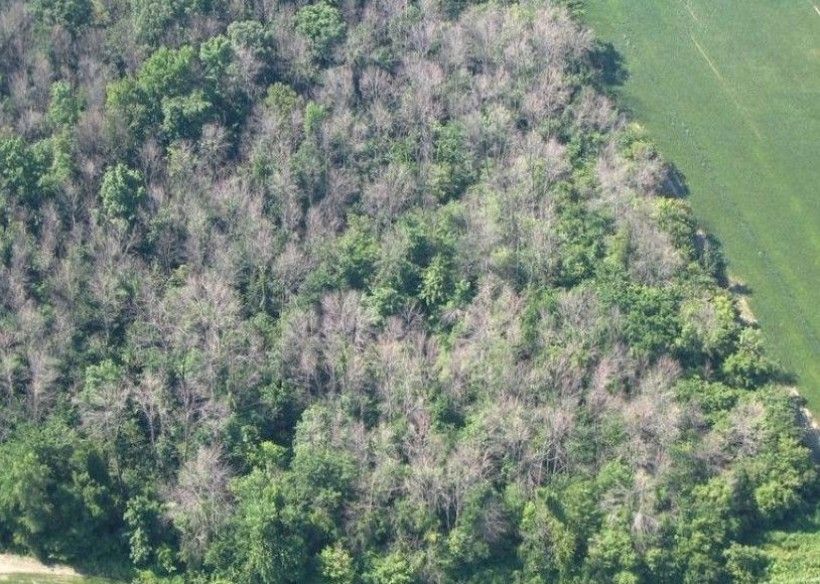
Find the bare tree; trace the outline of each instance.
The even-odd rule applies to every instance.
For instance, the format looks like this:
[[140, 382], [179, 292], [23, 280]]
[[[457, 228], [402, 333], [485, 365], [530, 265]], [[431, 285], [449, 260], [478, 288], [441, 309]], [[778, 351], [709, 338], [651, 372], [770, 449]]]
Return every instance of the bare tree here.
[[180, 471], [176, 483], [167, 491], [168, 512], [174, 524], [182, 534], [181, 549], [184, 559], [193, 565], [199, 565], [210, 542], [223, 526], [229, 511], [230, 496], [228, 491], [229, 469], [222, 460], [221, 448], [217, 446], [201, 446], [195, 455], [184, 463]]

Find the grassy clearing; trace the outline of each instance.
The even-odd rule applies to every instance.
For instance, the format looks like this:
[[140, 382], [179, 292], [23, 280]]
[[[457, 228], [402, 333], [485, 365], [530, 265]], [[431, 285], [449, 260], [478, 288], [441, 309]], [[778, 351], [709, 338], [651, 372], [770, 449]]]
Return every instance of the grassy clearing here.
[[0, 575], [0, 584], [114, 584], [113, 581], [94, 577], [70, 576], [34, 575], [20, 574], [8, 574], [6, 575]]
[[731, 272], [751, 288], [750, 304], [760, 322], [772, 354], [798, 377], [798, 386], [815, 414], [820, 413], [820, 180], [820, 14], [810, 0], [788, 2], [711, 0], [586, 0], [586, 16], [600, 38], [611, 43], [623, 57], [628, 77], [621, 91], [623, 101], [643, 123], [667, 158], [675, 162], [686, 178], [696, 214], [723, 241]]
[[[69, 566], [56, 564], [50, 565], [44, 564], [34, 557], [5, 553], [0, 553], [0, 584], [116, 584], [116, 580], [94, 576], [82, 575]], [[128, 579], [127, 570], [113, 564], [112, 566], [96, 566], [90, 572], [111, 575], [121, 574], [124, 582]]]

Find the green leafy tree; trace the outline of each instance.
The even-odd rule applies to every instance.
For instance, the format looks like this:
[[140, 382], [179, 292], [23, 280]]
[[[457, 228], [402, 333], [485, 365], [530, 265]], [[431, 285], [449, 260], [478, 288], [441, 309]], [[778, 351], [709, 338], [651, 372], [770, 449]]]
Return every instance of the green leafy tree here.
[[386, 556], [374, 558], [371, 562], [372, 567], [365, 576], [365, 581], [369, 584], [412, 584], [415, 580], [415, 574], [410, 562], [404, 554], [400, 552], [394, 552]]
[[82, 107], [81, 103], [68, 83], [64, 81], [57, 81], [51, 85], [51, 99], [48, 114], [49, 121], [56, 127], [72, 126], [76, 123], [79, 117]]
[[356, 581], [356, 572], [351, 555], [338, 541], [336, 544], [324, 548], [320, 554], [321, 574], [324, 582], [328, 584], [354, 584]]
[[135, 217], [138, 208], [146, 196], [143, 178], [139, 171], [133, 170], [122, 164], [118, 164], [108, 168], [104, 174], [100, 190], [100, 196], [103, 209], [109, 218], [123, 220], [130, 223]]
[[36, 0], [34, 4], [36, 8], [49, 24], [58, 24], [65, 27], [73, 33], [77, 33], [84, 27], [91, 23], [93, 16], [93, 5], [92, 0]]
[[135, 77], [128, 77], [112, 83], [107, 87], [107, 109], [114, 120], [123, 125], [133, 143], [128, 145], [132, 147], [141, 142], [147, 133], [159, 128], [167, 118], [167, 129], [171, 131], [171, 138], [176, 138], [179, 131], [193, 130], [185, 124], [192, 122], [201, 123], [206, 107], [202, 94], [190, 96], [198, 81], [195, 68], [196, 54], [192, 47], [185, 45], [178, 49], [159, 48], [145, 61]]
[[273, 41], [270, 32], [261, 22], [251, 20], [233, 22], [228, 26], [227, 33], [235, 53], [243, 53], [253, 58], [255, 63], [257, 76], [264, 79], [270, 73], [274, 58]]
[[236, 482], [237, 507], [231, 528], [232, 536], [227, 542], [232, 559], [228, 573], [236, 580], [256, 584], [280, 584], [302, 582], [305, 578], [307, 558], [307, 546], [302, 534], [302, 518], [297, 508], [292, 505], [281, 482], [258, 468]]
[[305, 6], [299, 10], [296, 16], [296, 30], [307, 38], [311, 43], [315, 56], [321, 60], [329, 59], [332, 47], [344, 37], [346, 26], [339, 9], [323, 0], [317, 3]]
[[562, 522], [544, 505], [534, 502], [528, 502], [525, 506], [519, 531], [522, 537], [522, 542], [518, 554], [523, 563], [525, 576], [535, 582], [548, 582], [561, 578], [561, 573], [571, 567], [577, 550], [575, 539], [569, 528]]
[[[235, 55], [230, 39], [224, 35], [217, 35], [206, 40], [200, 45], [199, 58], [207, 80], [217, 85], [223, 82], [233, 62]], [[216, 87], [217, 91], [222, 87]]]
[[681, 333], [679, 343], [682, 349], [693, 355], [705, 354], [713, 358], [719, 359], [731, 352], [737, 340], [740, 330], [733, 302], [729, 295], [720, 294], [709, 298], [698, 299], [694, 298], [688, 300], [681, 305]]
[[140, 69], [136, 79], [138, 88], [151, 101], [158, 102], [164, 97], [176, 96], [186, 94], [192, 89], [195, 82], [194, 68], [195, 60], [195, 52], [191, 46], [186, 45], [178, 49], [171, 49], [163, 47], [155, 51], [144, 63]]
[[315, 138], [320, 130], [322, 122], [328, 117], [328, 110], [322, 105], [313, 101], [309, 101], [305, 106], [304, 121], [304, 130], [306, 135]]
[[695, 486], [685, 508], [684, 517], [679, 521], [676, 539], [678, 543], [676, 552], [686, 583], [709, 581], [719, 582], [726, 578], [726, 567], [723, 552], [752, 517], [750, 506], [753, 500], [749, 482], [745, 475], [740, 474], [736, 477], [720, 476], [712, 479], [706, 483]]
[[436, 128], [434, 159], [435, 161], [430, 171], [430, 187], [433, 194], [437, 199], [444, 202], [462, 195], [473, 179], [472, 159], [464, 141], [463, 129], [460, 124], [452, 122]]
[[727, 570], [731, 578], [732, 584], [753, 584], [764, 581], [768, 563], [768, 559], [760, 549], [736, 543], [734, 543], [724, 552]]
[[638, 553], [635, 549], [627, 525], [616, 520], [609, 522], [597, 533], [590, 539], [585, 565], [585, 569], [589, 571], [591, 581], [611, 582], [619, 584], [638, 584], [640, 569]]
[[778, 368], [764, 353], [762, 337], [758, 329], [746, 328], [740, 333], [736, 351], [726, 358], [722, 368], [723, 374], [731, 384], [747, 388], [752, 388], [765, 383], [773, 378], [778, 372]]
[[161, 543], [168, 540], [167, 534], [168, 530], [163, 520], [163, 507], [155, 498], [144, 495], [138, 495], [127, 502], [124, 517], [129, 546], [129, 555], [132, 562], [139, 567], [150, 566], [158, 562]]
[[346, 284], [354, 288], [363, 288], [373, 274], [378, 256], [378, 245], [365, 220], [360, 218], [353, 218], [348, 229], [335, 247], [335, 251], [333, 260], [335, 269]]
[[11, 198], [26, 201], [37, 200], [38, 190], [37, 184], [42, 170], [42, 166], [38, 158], [20, 137], [0, 138], [0, 195], [6, 199]]
[[603, 297], [616, 305], [624, 312], [626, 321], [624, 332], [632, 350], [640, 355], [653, 356], [675, 345], [680, 333], [679, 308], [677, 292], [666, 288], [647, 286], [621, 281], [606, 281], [601, 293]]
[[170, 141], [182, 138], [195, 138], [199, 133], [203, 124], [210, 118], [212, 110], [212, 105], [205, 97], [204, 93], [200, 90], [195, 90], [187, 95], [163, 98], [162, 103], [163, 120], [161, 127], [166, 138]]
[[426, 306], [433, 307], [443, 303], [447, 298], [452, 288], [451, 269], [448, 260], [440, 254], [435, 256], [429, 266], [425, 268], [422, 274], [422, 279], [419, 297]]
[[103, 557], [107, 554], [116, 557], [121, 554], [116, 533], [119, 528], [119, 514], [111, 488], [111, 480], [105, 463], [94, 446], [80, 440], [74, 431], [58, 422], [24, 428], [11, 440], [0, 445], [0, 464], [4, 470], [0, 475], [0, 532], [7, 541], [36, 555], [66, 561]]
[[278, 115], [283, 117], [291, 115], [298, 105], [299, 101], [299, 96], [291, 87], [283, 83], [278, 82], [269, 86], [264, 101], [265, 105]]

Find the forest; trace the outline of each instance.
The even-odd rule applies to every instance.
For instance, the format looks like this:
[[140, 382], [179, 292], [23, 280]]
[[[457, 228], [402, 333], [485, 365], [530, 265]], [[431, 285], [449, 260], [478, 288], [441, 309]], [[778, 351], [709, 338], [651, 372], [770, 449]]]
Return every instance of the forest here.
[[757, 535], [816, 508], [820, 488], [799, 398], [788, 388], [793, 378], [764, 353], [760, 330], [743, 316], [728, 283], [720, 243], [701, 228], [680, 192], [676, 171], [609, 95], [611, 55], [577, 17], [573, 1], [360, 0], [0, 0], [0, 549], [98, 570], [114, 566], [135, 584], [688, 583], [755, 583], [765, 578], [768, 559], [755, 544]]

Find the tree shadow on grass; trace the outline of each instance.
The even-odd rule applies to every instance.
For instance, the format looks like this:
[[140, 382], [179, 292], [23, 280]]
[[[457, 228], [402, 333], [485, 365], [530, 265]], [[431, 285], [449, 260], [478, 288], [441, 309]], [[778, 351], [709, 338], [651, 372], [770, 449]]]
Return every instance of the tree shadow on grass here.
[[737, 281], [733, 281], [727, 286], [728, 290], [734, 294], [741, 296], [748, 296], [752, 294], [752, 288], [745, 283]]
[[690, 191], [686, 181], [686, 178], [682, 171], [672, 162], [666, 162], [666, 171], [663, 183], [663, 187], [664, 191], [676, 198], [684, 198], [690, 196]]
[[597, 74], [596, 82], [600, 88], [610, 90], [621, 86], [629, 79], [629, 73], [624, 64], [624, 59], [611, 42], [597, 41], [590, 55], [591, 63], [593, 68]]

